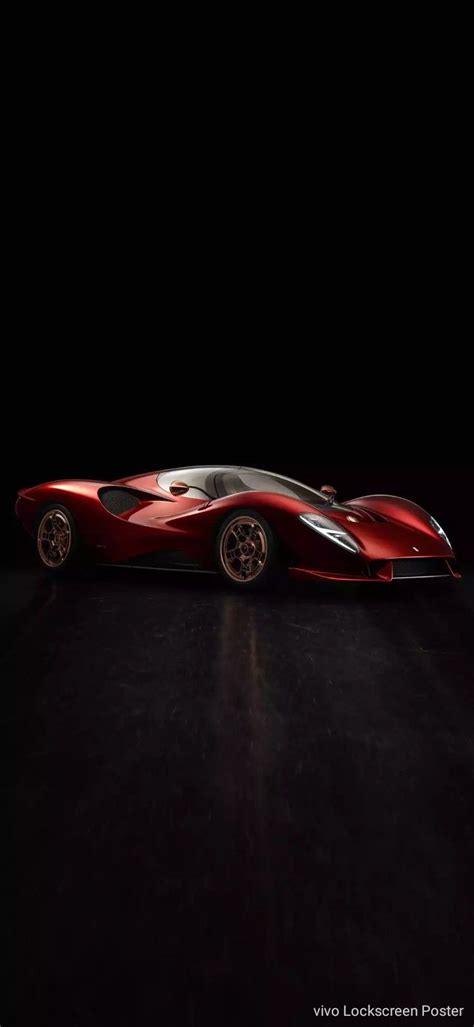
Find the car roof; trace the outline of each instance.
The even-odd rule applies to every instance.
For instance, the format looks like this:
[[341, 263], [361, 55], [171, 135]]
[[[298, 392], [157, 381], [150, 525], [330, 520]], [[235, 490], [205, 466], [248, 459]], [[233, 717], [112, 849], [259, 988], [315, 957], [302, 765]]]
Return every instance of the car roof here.
[[321, 495], [319, 490], [300, 481], [284, 475], [278, 472], [261, 469], [244, 465], [233, 465], [205, 464], [203, 465], [189, 465], [178, 467], [164, 469], [158, 472], [158, 477], [163, 474], [171, 472], [183, 472], [187, 470], [200, 470], [204, 471], [208, 470], [236, 472], [241, 471], [255, 473], [265, 475], [271, 478], [277, 478], [282, 481], [297, 485], [302, 485], [317, 494]]

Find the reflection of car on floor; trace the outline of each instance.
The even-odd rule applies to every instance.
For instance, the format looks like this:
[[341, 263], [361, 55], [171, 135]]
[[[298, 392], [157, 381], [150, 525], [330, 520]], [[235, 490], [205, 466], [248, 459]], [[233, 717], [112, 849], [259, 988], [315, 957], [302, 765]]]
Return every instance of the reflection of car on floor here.
[[240, 466], [195, 466], [145, 474], [113, 482], [60, 480], [20, 491], [15, 510], [24, 527], [35, 537], [41, 562], [54, 571], [64, 569], [81, 554], [98, 562], [178, 569], [219, 570], [229, 582], [245, 589], [268, 580], [282, 566], [298, 577], [377, 582], [411, 578], [460, 577], [450, 542], [438, 522], [414, 502], [389, 495], [372, 495], [337, 504], [335, 489], [325, 485], [319, 491], [277, 474]]

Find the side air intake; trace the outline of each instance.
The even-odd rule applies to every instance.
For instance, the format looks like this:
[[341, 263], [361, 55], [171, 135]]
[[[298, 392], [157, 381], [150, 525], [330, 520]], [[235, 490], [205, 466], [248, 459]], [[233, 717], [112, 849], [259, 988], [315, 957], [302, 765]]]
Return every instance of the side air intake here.
[[118, 516], [138, 506], [141, 502], [154, 501], [158, 499], [163, 500], [164, 497], [160, 495], [159, 497], [155, 494], [129, 488], [111, 486], [107, 486], [99, 490], [98, 495], [103, 506], [111, 513]]

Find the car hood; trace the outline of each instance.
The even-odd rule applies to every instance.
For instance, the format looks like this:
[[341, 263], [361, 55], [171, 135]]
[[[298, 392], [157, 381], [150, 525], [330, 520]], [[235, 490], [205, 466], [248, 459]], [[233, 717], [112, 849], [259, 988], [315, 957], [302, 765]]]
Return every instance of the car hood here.
[[362, 555], [371, 560], [386, 559], [398, 559], [406, 557], [427, 556], [448, 558], [453, 556], [452, 550], [431, 526], [429, 523], [406, 524], [401, 521], [375, 516], [369, 511], [347, 505], [323, 509], [321, 513], [342, 526], [357, 541]]

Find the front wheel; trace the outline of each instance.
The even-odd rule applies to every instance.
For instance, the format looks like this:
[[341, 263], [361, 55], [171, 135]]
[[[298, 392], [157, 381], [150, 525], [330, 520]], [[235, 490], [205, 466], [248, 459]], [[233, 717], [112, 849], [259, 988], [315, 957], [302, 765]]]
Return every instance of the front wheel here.
[[243, 509], [232, 513], [221, 525], [216, 542], [216, 558], [218, 567], [222, 575], [234, 586], [248, 589], [269, 583], [276, 573], [278, 562], [278, 548], [276, 536], [267, 521], [259, 514], [251, 510]]
[[55, 505], [43, 511], [37, 530], [37, 551], [42, 562], [49, 570], [62, 571], [71, 566], [77, 553], [78, 543], [77, 531], [73, 517], [66, 507]]

